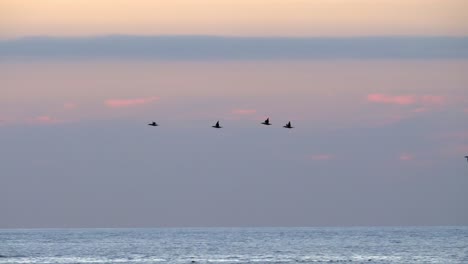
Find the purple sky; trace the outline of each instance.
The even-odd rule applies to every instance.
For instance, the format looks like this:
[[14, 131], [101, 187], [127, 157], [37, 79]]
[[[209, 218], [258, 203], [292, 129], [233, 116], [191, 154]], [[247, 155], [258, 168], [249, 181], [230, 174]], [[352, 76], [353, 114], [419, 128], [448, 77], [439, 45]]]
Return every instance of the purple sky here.
[[[41, 0], [1, 0], [0, 9], [0, 228], [73, 227], [295, 226], [468, 225], [468, 164], [464, 158], [468, 153], [468, 27], [466, 0], [313, 0], [177, 0], [165, 1], [143, 0]], [[259, 124], [268, 116], [273, 126]], [[282, 128], [289, 120], [295, 128], [291, 130]], [[219, 120], [224, 129], [211, 128]], [[147, 126], [152, 121], [159, 122], [159, 127]]]
[[[270, 226], [367, 225], [467, 225], [468, 221], [466, 210], [468, 179], [468, 165], [462, 157], [468, 153], [468, 82], [466, 60], [392, 60], [374, 59], [368, 60], [169, 61], [111, 60], [9, 61], [0, 64], [1, 94], [0, 100], [0, 138], [2, 166], [0, 194], [0, 227], [110, 227], [133, 226]], [[274, 125], [266, 128], [259, 123], [268, 116]], [[296, 128], [289, 131], [280, 127], [290, 120]], [[210, 129], [217, 120], [225, 127], [220, 130]], [[154, 128], [145, 124], [154, 120], [162, 126]]]

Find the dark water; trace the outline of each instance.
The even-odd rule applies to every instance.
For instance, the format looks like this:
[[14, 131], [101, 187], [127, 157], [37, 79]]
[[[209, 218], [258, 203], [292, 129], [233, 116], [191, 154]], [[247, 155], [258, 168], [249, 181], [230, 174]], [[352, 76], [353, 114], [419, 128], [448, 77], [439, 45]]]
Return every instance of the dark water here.
[[47, 229], [25, 230], [0, 230], [0, 263], [468, 263], [468, 227], [362, 228], [206, 228], [160, 229]]

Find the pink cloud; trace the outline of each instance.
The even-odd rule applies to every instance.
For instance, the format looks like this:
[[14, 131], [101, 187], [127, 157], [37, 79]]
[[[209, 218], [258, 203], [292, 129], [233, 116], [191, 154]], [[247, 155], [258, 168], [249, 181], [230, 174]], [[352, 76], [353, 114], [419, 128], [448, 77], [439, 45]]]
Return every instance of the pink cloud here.
[[394, 124], [399, 122], [407, 118], [406, 116], [394, 114], [395, 115], [390, 115], [382, 118], [382, 119], [375, 122], [374, 125], [378, 126], [382, 126]]
[[421, 107], [414, 109], [413, 112], [418, 113], [423, 113], [428, 111], [428, 108], [424, 107]]
[[330, 160], [334, 158], [333, 155], [327, 154], [316, 154], [309, 157], [313, 160], [322, 161], [326, 160]]
[[69, 122], [66, 120], [56, 118], [46, 115], [41, 115], [43, 116], [39, 116], [31, 118], [6, 118], [0, 119], [0, 126], [3, 125], [20, 125], [27, 124], [32, 125], [30, 124], [37, 125], [46, 125], [62, 123]]
[[410, 119], [426, 113], [428, 113], [446, 104], [446, 97], [442, 96], [426, 95], [420, 96], [412, 95], [392, 96], [381, 94], [369, 94], [366, 99], [370, 102], [377, 103], [390, 104], [404, 106], [412, 106], [413, 109], [404, 108], [392, 108], [392, 112], [388, 113], [384, 113], [384, 116], [381, 116], [379, 120], [373, 121], [372, 125], [387, 125], [397, 123], [403, 120]]
[[105, 105], [112, 108], [130, 107], [135, 106], [149, 104], [154, 102], [155, 101], [159, 100], [159, 97], [147, 97], [145, 98], [122, 99], [109, 99], [104, 102]]
[[77, 108], [77, 104], [72, 102], [67, 102], [69, 103], [65, 103], [63, 106], [64, 109], [69, 110], [75, 109]]
[[420, 98], [420, 102], [424, 105], [441, 105], [445, 104], [446, 100], [447, 99], [443, 96], [425, 95]]
[[382, 94], [370, 94], [368, 95], [367, 96], [367, 100], [371, 102], [378, 103], [392, 104], [403, 105], [408, 105], [413, 104], [417, 101], [413, 95], [403, 95], [393, 96]]
[[[425, 106], [430, 106], [430, 105], [434, 106], [438, 105], [438, 106], [446, 104], [446, 97], [442, 96], [430, 95], [424, 95], [420, 96], [414, 95], [397, 95], [375, 94], [368, 94], [366, 99], [370, 102], [377, 103], [391, 104], [400, 105], [412, 105], [417, 104]], [[418, 109], [423, 109], [422, 107]]]
[[468, 145], [460, 145], [456, 147], [456, 151], [461, 154], [466, 155], [468, 155]]
[[12, 125], [16, 124], [21, 123], [21, 122], [22, 121], [17, 118], [6, 117], [2, 117], [1, 119], [0, 117], [0, 126]]
[[43, 116], [39, 116], [30, 121], [33, 123], [38, 124], [53, 124], [62, 122], [64, 121], [45, 115]]
[[468, 140], [468, 130], [466, 131], [458, 131], [443, 133], [437, 136], [445, 140], [447, 139], [464, 140]]
[[257, 111], [254, 109], [235, 109], [231, 111], [232, 114], [239, 115], [251, 115], [256, 114]]
[[412, 154], [406, 153], [402, 153], [401, 155], [400, 153], [399, 159], [402, 161], [410, 161], [414, 159], [414, 156]]

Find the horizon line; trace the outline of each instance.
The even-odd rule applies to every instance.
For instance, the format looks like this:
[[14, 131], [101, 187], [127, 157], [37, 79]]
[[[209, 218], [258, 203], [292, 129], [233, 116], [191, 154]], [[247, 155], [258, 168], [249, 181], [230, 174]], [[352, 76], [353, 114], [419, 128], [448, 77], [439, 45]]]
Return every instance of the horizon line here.
[[346, 59], [468, 59], [468, 36], [459, 37], [449, 36], [382, 36], [360, 37], [244, 37], [201, 35], [98, 35], [89, 37], [72, 37], [32, 36], [0, 41], [0, 58], [9, 59], [15, 59], [36, 58], [52, 60], [84, 58], [85, 59], [101, 58], [177, 60], [289, 60]]
[[21, 40], [25, 39], [36, 38], [67, 39], [96, 38], [121, 37], [136, 37], [149, 38], [160, 37], [164, 38], [167, 37], [171, 38], [186, 37], [214, 38], [241, 39], [376, 39], [374, 38], [380, 39], [405, 38], [409, 39], [416, 38], [420, 39], [443, 38], [459, 39], [468, 38], [468, 35], [442, 35], [444, 34], [436, 35], [412, 34], [394, 34], [372, 35], [310, 35], [299, 36], [279, 35], [233, 35], [225, 34], [227, 35], [219, 34], [139, 34], [117, 33], [107, 33], [105, 34], [75, 35], [64, 35], [42, 34], [25, 35], [10, 37], [0, 37], [0, 42]]

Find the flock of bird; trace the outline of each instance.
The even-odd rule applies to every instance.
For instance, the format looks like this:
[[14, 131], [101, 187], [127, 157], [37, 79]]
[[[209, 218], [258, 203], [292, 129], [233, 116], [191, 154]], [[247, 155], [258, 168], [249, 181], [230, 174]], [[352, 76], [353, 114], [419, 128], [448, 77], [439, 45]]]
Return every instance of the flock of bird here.
[[[282, 126], [285, 128], [291, 129], [294, 128], [291, 124], [290, 120], [286, 125]], [[263, 122], [260, 124], [267, 125], [273, 125], [270, 122], [269, 118], [268, 118]], [[217, 121], [215, 125], [211, 126], [214, 128], [218, 128], [217, 129], [223, 128], [221, 127], [219, 121]], [[150, 126], [160, 126], [155, 122], [154, 122], [147, 124]], [[465, 157], [467, 160], [468, 163], [468, 156], [465, 156]]]
[[[291, 129], [294, 128], [291, 124], [290, 120], [286, 125], [282, 126], [285, 128]], [[269, 118], [268, 118], [263, 122], [260, 124], [267, 125], [272, 125], [269, 120]], [[214, 128], [218, 128], [216, 129], [222, 128], [222, 125], [221, 127], [218, 120], [215, 125], [211, 126]], [[150, 126], [160, 126], [155, 122], [154, 122], [147, 124]]]

